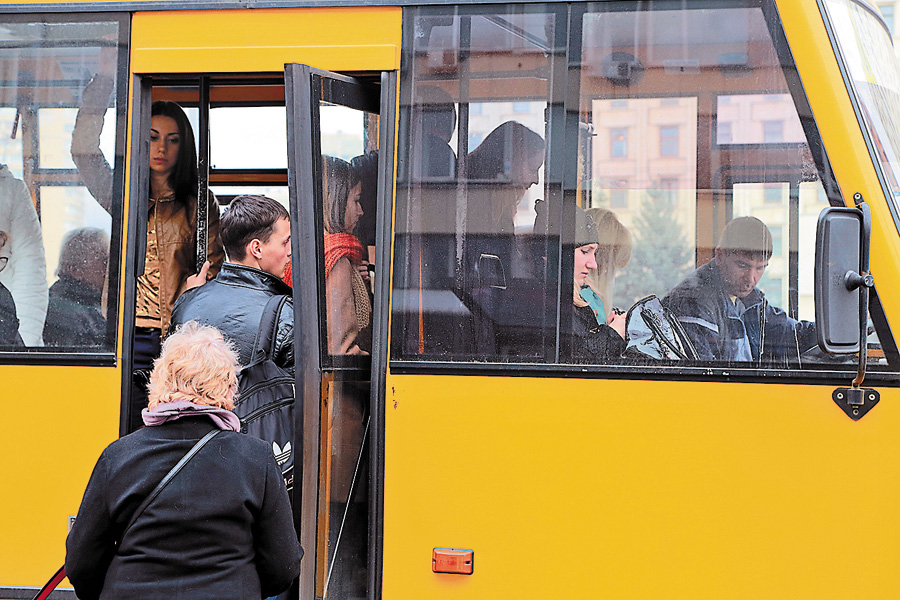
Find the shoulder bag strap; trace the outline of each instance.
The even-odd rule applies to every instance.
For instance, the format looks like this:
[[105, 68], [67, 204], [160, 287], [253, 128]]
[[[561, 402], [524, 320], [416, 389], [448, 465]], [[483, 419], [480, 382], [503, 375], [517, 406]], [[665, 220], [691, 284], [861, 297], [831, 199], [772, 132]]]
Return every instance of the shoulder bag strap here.
[[274, 295], [269, 298], [264, 308], [257, 331], [250, 360], [252, 365], [268, 358], [272, 358], [274, 354], [275, 338], [275, 332], [282, 309], [288, 298], [288, 295]]
[[135, 511], [122, 533], [120, 540], [123, 539], [127, 532], [142, 513], [147, 507], [161, 492], [168, 484], [205, 444], [222, 431], [217, 428], [209, 432], [194, 445], [164, 477], [156, 487], [145, 499], [139, 507]]

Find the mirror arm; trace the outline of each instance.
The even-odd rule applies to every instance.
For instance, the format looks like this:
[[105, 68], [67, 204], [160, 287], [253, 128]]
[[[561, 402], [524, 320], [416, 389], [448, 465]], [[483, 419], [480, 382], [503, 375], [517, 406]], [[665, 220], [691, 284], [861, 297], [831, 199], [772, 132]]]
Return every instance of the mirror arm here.
[[860, 289], [859, 316], [860, 336], [858, 374], [851, 384], [854, 390], [859, 389], [865, 378], [867, 358], [867, 339], [868, 305], [869, 288], [874, 287], [874, 280], [869, 271], [869, 243], [871, 224], [870, 208], [863, 198], [862, 193], [856, 192], [853, 196], [856, 207], [862, 212], [863, 220], [863, 230], [860, 242], [860, 274], [849, 270], [845, 275], [845, 285], [848, 290]]

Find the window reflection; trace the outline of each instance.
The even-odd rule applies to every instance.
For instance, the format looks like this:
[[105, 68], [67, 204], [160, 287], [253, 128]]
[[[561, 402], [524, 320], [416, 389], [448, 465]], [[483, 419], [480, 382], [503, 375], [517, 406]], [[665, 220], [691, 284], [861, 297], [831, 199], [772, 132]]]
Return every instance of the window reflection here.
[[[62, 21], [48, 14], [42, 23], [16, 21], [2, 24], [10, 39], [0, 63], [7, 79], [0, 91], [0, 195], [0, 350], [111, 351], [115, 328], [106, 325], [116, 315], [108, 309], [115, 306], [118, 265], [110, 267], [111, 241], [121, 210], [121, 196], [113, 197], [114, 181], [121, 181], [121, 171], [110, 171], [104, 181], [91, 181], [100, 198], [89, 193], [73, 158], [93, 143], [99, 160], [121, 165], [115, 154], [117, 123], [115, 91], [121, 21]], [[93, 142], [72, 134], [78, 112], [88, 103], [91, 123], [83, 122], [96, 136]], [[103, 85], [89, 86], [95, 78]]]
[[500, 13], [472, 13], [446, 18], [437, 10], [422, 10], [413, 22], [419, 33], [409, 55], [414, 64], [410, 90], [400, 109], [408, 117], [407, 142], [400, 145], [398, 193], [405, 203], [397, 222], [398, 269], [395, 273], [395, 318], [402, 330], [393, 340], [411, 357], [424, 356], [468, 360], [541, 360], [548, 349], [544, 337], [551, 335], [548, 310], [555, 309], [554, 290], [546, 281], [547, 253], [543, 236], [532, 235], [538, 202], [545, 199], [546, 137], [557, 15], [535, 7], [512, 7]]
[[[392, 356], [399, 359], [510, 362], [570, 362], [612, 365], [643, 360], [755, 367], [807, 367], [828, 358], [810, 355], [814, 332], [811, 290], [814, 220], [827, 202], [807, 139], [813, 121], [789, 55], [779, 51], [765, 17], [771, 5], [647, 2], [636, 8], [613, 2], [593, 4], [565, 16], [544, 5], [473, 8], [448, 14], [438, 8], [418, 9], [406, 23], [413, 30], [402, 85], [395, 254]], [[622, 314], [631, 326], [650, 314], [678, 351], [639, 352], [634, 337], [650, 333], [625, 326], [623, 338], [618, 333]], [[627, 245], [608, 228], [595, 222], [596, 239], [578, 235], [582, 215], [615, 221], [628, 236], [628, 259], [610, 261], [610, 248]], [[727, 245], [729, 226], [738, 230], [752, 219], [765, 243]], [[495, 140], [528, 130], [545, 144], [540, 153], [522, 136], [504, 146]], [[563, 49], [554, 32], [565, 30], [582, 33], [574, 45]], [[589, 285], [585, 273], [593, 271], [602, 285]], [[564, 17], [581, 20], [562, 28]], [[590, 257], [580, 249], [596, 246]]]

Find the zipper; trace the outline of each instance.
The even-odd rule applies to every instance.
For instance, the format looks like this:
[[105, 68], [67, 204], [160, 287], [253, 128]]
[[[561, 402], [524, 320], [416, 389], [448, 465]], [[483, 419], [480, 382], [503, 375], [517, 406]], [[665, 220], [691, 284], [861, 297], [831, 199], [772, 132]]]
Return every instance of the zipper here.
[[253, 411], [240, 420], [242, 433], [247, 433], [247, 426], [252, 422], [267, 414], [283, 407], [294, 403], [294, 399], [292, 398], [269, 404]]
[[[295, 395], [293, 381], [294, 383], [294, 378], [290, 376], [279, 376], [281, 377], [272, 378], [254, 385], [245, 390], [241, 390], [240, 393], [243, 397], [249, 395], [261, 388], [269, 386], [272, 386], [283, 383], [290, 383], [292, 388], [292, 395]], [[240, 401], [236, 406], [240, 406]]]

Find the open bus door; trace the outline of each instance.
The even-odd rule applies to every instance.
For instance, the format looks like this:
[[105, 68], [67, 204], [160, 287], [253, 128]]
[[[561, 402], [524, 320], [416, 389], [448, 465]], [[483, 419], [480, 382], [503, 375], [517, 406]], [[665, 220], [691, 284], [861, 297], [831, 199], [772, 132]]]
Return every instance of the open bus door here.
[[[357, 341], [363, 353], [343, 354], [329, 346], [328, 330], [339, 316], [328, 308], [325, 268], [326, 230], [323, 211], [327, 182], [322, 163], [325, 155], [352, 161], [362, 175], [363, 216], [356, 232], [363, 245], [363, 258], [376, 266], [376, 274], [387, 273], [387, 244], [379, 242], [380, 257], [375, 255], [375, 219], [390, 214], [388, 165], [392, 165], [393, 95], [396, 84], [392, 74], [383, 74], [380, 88], [376, 84], [296, 64], [287, 64], [285, 70], [285, 99], [288, 127], [288, 166], [292, 227], [297, 392], [298, 408], [295, 412], [295, 441], [303, 447], [299, 486], [295, 486], [294, 504], [305, 554], [300, 575], [300, 598], [363, 597], [375, 586], [377, 569], [370, 567], [378, 554], [371, 543], [378, 519], [369, 507], [378, 507], [377, 494], [378, 477], [371, 477], [378, 440], [379, 390], [384, 371], [386, 328], [377, 305], [370, 315], [371, 338], [363, 331]], [[382, 293], [374, 289], [373, 301], [386, 298], [387, 277], [371, 276], [369, 282], [381, 284]], [[389, 239], [382, 227], [378, 227], [382, 239]]]

